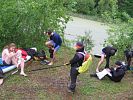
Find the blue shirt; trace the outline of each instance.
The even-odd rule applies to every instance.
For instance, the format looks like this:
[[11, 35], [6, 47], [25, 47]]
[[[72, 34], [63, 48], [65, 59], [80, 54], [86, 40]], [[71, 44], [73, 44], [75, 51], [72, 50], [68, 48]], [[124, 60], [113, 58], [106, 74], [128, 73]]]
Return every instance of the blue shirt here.
[[62, 42], [62, 40], [60, 36], [60, 35], [55, 32], [54, 33], [54, 34], [50, 36], [50, 40], [51, 40], [55, 43], [55, 47], [54, 47], [55, 49], [58, 45], [61, 46]]

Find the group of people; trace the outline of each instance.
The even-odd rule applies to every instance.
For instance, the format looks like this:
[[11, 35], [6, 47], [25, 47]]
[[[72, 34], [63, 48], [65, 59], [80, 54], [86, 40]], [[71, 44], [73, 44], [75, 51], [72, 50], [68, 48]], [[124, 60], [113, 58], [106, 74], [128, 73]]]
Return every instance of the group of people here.
[[[110, 79], [116, 82], [120, 82], [124, 75], [124, 72], [121, 71], [122, 62], [118, 61], [114, 64], [116, 64], [116, 67], [114, 68], [108, 68], [110, 67], [109, 64], [110, 57], [114, 55], [117, 51], [117, 49], [110, 46], [108, 46], [102, 49], [102, 51], [101, 58], [98, 64], [96, 69], [96, 73], [90, 76], [95, 76], [99, 78], [99, 79], [103, 78], [103, 72], [105, 77], [105, 75], [108, 75]], [[85, 48], [83, 44], [84, 43], [79, 42], [78, 41], [74, 47], [76, 52], [74, 56], [66, 65], [71, 65], [70, 73], [70, 77], [71, 81], [68, 87], [68, 92], [75, 92], [77, 76], [81, 73], [78, 72], [78, 67], [82, 65], [84, 61], [85, 57], [84, 55], [85, 53]], [[5, 47], [4, 48], [2, 52], [2, 60], [4, 65], [10, 65], [14, 64], [18, 68], [20, 67], [21, 70], [20, 75], [27, 76], [24, 71], [24, 59], [22, 58], [20, 63], [18, 65], [18, 56], [21, 56], [21, 52], [19, 51], [20, 50], [16, 51], [16, 45], [13, 43], [11, 43], [11, 44]], [[49, 48], [50, 57], [51, 59], [48, 65], [53, 65], [54, 62], [56, 58], [56, 54], [57, 52], [60, 48], [62, 44], [62, 41], [61, 36], [52, 30], [48, 30], [48, 31], [44, 33], [44, 34], [49, 36], [49, 40], [44, 44]], [[99, 68], [104, 61], [104, 59], [106, 59], [106, 63], [105, 68], [104, 70], [100, 72], [99, 69]], [[119, 77], [116, 78], [114, 75], [122, 73]], [[3, 79], [1, 79], [0, 83], [4, 82], [3, 81]], [[101, 76], [102, 73], [102, 78]]]
[[[15, 43], [11, 43], [7, 45], [3, 48], [2, 53], [2, 63], [3, 65], [1, 66], [8, 66], [15, 65], [19, 70], [20, 68], [20, 75], [25, 76], [27, 76], [27, 74], [25, 74], [24, 70], [25, 64], [24, 59], [25, 61], [25, 56], [23, 56], [22, 52], [25, 50], [21, 50], [16, 48], [16, 44]], [[62, 43], [62, 39], [61, 39], [60, 35], [55, 32], [51, 31], [53, 30], [49, 30], [45, 33], [44, 34], [49, 36], [49, 41], [48, 41], [45, 43], [46, 45], [49, 49], [50, 56], [51, 60], [48, 64], [49, 65], [53, 65], [53, 63], [55, 60], [56, 53], [59, 49]], [[0, 74], [0, 84], [2, 84], [3, 83], [4, 75]]]

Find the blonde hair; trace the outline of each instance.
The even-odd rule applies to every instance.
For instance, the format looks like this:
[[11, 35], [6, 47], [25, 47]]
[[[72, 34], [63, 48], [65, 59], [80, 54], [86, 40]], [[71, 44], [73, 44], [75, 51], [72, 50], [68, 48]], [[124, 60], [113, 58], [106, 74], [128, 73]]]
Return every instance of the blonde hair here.
[[3, 50], [6, 49], [10, 49], [11, 47], [15, 47], [16, 49], [16, 44], [14, 43], [10, 43], [10, 44], [5, 46], [3, 49]]

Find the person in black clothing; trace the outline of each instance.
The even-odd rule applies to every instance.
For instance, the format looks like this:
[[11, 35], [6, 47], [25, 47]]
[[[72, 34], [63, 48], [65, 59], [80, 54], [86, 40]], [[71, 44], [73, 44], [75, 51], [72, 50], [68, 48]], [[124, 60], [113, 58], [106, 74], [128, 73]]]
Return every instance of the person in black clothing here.
[[109, 46], [108, 46], [102, 49], [102, 51], [101, 58], [97, 66], [96, 71], [97, 72], [99, 72], [99, 68], [102, 63], [103, 63], [104, 59], [106, 59], [106, 63], [105, 68], [109, 68], [109, 61], [111, 56], [114, 56], [117, 51], [117, 49], [113, 47]]
[[70, 75], [71, 81], [70, 86], [68, 86], [68, 92], [73, 92], [74, 93], [75, 92], [76, 84], [77, 76], [79, 75], [78, 68], [80, 66], [81, 66], [84, 60], [84, 55], [83, 55], [80, 53], [77, 52], [83, 52], [84, 54], [84, 47], [82, 43], [81, 42], [77, 42], [75, 46], [76, 52], [76, 53], [72, 59], [70, 61], [71, 67], [70, 71]]
[[120, 61], [116, 61], [115, 63], [115, 67], [113, 68], [107, 68], [102, 71], [95, 74], [90, 74], [91, 77], [98, 77], [96, 78], [101, 79], [105, 76], [108, 76], [112, 81], [116, 82], [120, 82], [124, 76], [125, 74], [125, 70], [126, 72], [125, 67], [128, 67]]
[[125, 50], [124, 53], [127, 61], [128, 67], [127, 65], [127, 70], [130, 70], [131, 61], [133, 57], [133, 51], [131, 50]]

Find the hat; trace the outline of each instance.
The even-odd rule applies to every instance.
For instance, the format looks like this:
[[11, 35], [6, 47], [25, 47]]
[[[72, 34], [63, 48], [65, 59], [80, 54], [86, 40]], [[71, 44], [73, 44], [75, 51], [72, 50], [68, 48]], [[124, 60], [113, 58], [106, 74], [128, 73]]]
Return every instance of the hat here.
[[119, 66], [123, 65], [122, 64], [122, 62], [120, 61], [116, 61], [115, 64]]
[[75, 46], [78, 48], [80, 48], [84, 47], [83, 43], [81, 42], [77, 42]]

